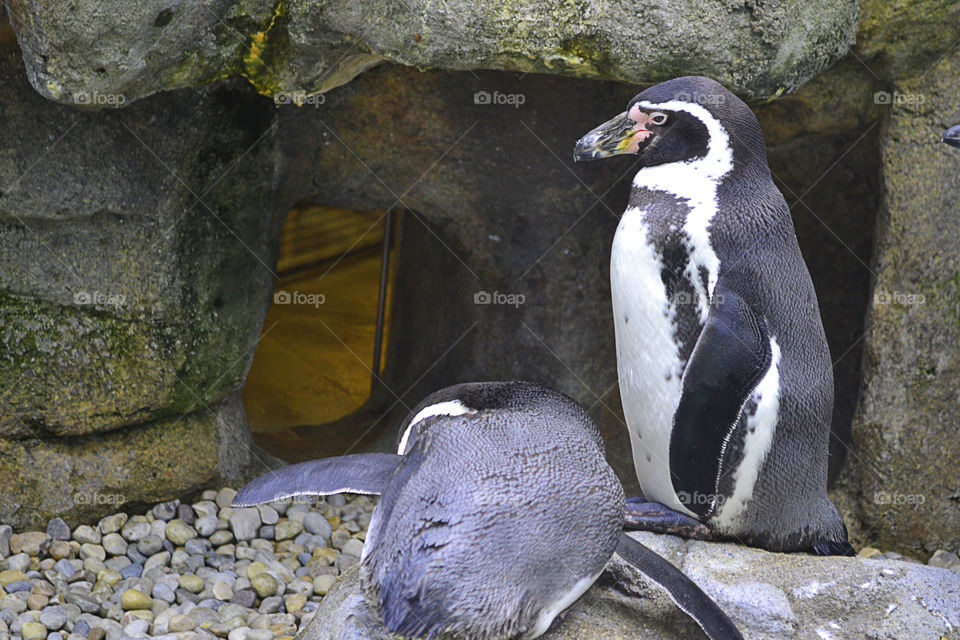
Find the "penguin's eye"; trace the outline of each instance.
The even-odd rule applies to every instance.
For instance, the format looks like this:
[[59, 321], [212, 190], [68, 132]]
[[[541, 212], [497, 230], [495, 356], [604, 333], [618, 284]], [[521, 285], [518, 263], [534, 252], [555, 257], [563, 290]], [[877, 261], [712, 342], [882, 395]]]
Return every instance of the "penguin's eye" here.
[[667, 120], [667, 115], [661, 112], [654, 112], [650, 117], [650, 122], [657, 125], [663, 125]]

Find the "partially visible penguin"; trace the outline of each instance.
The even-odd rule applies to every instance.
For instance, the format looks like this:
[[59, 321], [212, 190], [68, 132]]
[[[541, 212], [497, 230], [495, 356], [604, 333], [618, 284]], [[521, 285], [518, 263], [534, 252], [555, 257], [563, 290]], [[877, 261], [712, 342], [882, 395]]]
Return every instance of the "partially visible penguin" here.
[[942, 137], [943, 142], [951, 146], [960, 147], [960, 124], [953, 126], [946, 130]]
[[833, 399], [833, 370], [813, 285], [799, 248], [789, 209], [770, 176], [760, 124], [748, 106], [717, 82], [703, 77], [681, 77], [650, 87], [629, 101], [626, 111], [586, 134], [575, 146], [574, 160], [590, 160], [620, 154], [635, 154], [639, 167], [611, 249], [611, 282], [620, 390], [637, 474], [645, 496], [628, 500], [628, 526], [695, 537], [730, 539], [776, 551], [808, 550], [819, 554], [852, 554], [844, 522], [827, 496], [828, 443]]
[[596, 580], [614, 550], [651, 577], [714, 639], [742, 638], [730, 619], [683, 573], [639, 543], [623, 534], [624, 496], [621, 484], [607, 463], [598, 429], [581, 406], [563, 394], [529, 382], [463, 383], [430, 395], [405, 418], [397, 455], [378, 453], [349, 455], [297, 464], [263, 475], [240, 490], [233, 506], [248, 506], [292, 496], [347, 492], [382, 495], [370, 522], [360, 562], [360, 582], [369, 600], [377, 605], [388, 630], [408, 637], [453, 637], [478, 640], [537, 637]]

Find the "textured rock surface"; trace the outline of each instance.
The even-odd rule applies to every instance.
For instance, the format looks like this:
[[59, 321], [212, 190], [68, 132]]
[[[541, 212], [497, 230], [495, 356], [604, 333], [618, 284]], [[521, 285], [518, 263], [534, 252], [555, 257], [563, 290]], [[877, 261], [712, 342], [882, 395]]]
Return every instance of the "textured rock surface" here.
[[124, 495], [127, 502], [175, 497], [222, 473], [231, 478], [248, 462], [249, 431], [236, 399], [216, 408], [241, 382], [253, 352], [273, 278], [268, 267], [275, 251], [269, 192], [263, 185], [272, 170], [270, 105], [240, 84], [240, 93], [226, 85], [161, 95], [120, 112], [86, 113], [42, 99], [28, 86], [14, 41], [4, 37], [0, 62], [0, 379], [3, 409], [0, 413], [0, 459], [4, 480], [2, 519], [19, 526], [51, 517], [110, 509], [110, 504], [73, 504], [76, 491]]
[[854, 0], [783, 1], [746, 6], [715, 1], [659, 0], [653, 4], [582, 2], [560, 5], [534, 0], [512, 3], [451, 2], [440, 5], [422, 0], [394, 0], [356, 5], [308, 0], [183, 2], [174, 5], [156, 0], [131, 5], [110, 0], [74, 5], [17, 0], [10, 6], [32, 84], [44, 96], [59, 101], [105, 107], [127, 103], [160, 90], [190, 86], [231, 75], [247, 76], [263, 93], [324, 91], [343, 83], [384, 58], [421, 68], [468, 69], [490, 68], [551, 73], [648, 83], [693, 72], [710, 75], [745, 95], [762, 96], [793, 90], [840, 58], [852, 45], [858, 8]]
[[[790, 638], [801, 640], [928, 637], [952, 637], [960, 627], [960, 612], [954, 604], [960, 595], [960, 573], [898, 561], [851, 558], [823, 558], [797, 554], [775, 554], [733, 545], [684, 541], [676, 538], [643, 533], [636, 537], [684, 571], [722, 607], [750, 640]], [[657, 586], [615, 556], [597, 582], [543, 638], [547, 640], [572, 640], [632, 638], [671, 639], [702, 637], [695, 624], [684, 615]], [[359, 590], [358, 572], [345, 573], [320, 605], [311, 623], [298, 635], [298, 640], [392, 640], [397, 637], [386, 632]]]
[[861, 524], [858, 535], [882, 548], [893, 548], [916, 557], [925, 557], [938, 548], [960, 549], [960, 442], [957, 437], [960, 409], [957, 381], [960, 375], [960, 256], [960, 152], [938, 141], [945, 127], [960, 121], [960, 55], [953, 53], [919, 79], [895, 85], [904, 102], [893, 105], [881, 139], [883, 198], [878, 220], [873, 297], [865, 342], [864, 382], [847, 479]]

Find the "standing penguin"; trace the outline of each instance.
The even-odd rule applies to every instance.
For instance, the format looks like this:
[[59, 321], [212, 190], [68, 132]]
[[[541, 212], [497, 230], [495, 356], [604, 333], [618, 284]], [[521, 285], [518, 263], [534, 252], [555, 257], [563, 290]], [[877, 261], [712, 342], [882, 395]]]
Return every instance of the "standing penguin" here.
[[561, 393], [530, 383], [461, 383], [428, 396], [404, 421], [397, 455], [379, 453], [350, 455], [301, 463], [270, 472], [247, 485], [234, 497], [233, 506], [247, 506], [298, 495], [324, 495], [345, 492], [382, 495], [370, 522], [360, 562], [360, 582], [369, 599], [378, 605], [387, 629], [404, 636], [434, 638], [440, 635], [479, 640], [537, 637], [596, 580], [614, 550], [665, 588], [672, 599], [714, 639], [743, 638], [718, 606], [678, 569], [623, 533], [624, 497], [621, 485], [606, 461], [598, 428], [579, 404]]
[[611, 282], [620, 390], [637, 474], [645, 496], [628, 500], [627, 526], [703, 538], [728, 538], [775, 551], [809, 550], [819, 554], [852, 554], [844, 522], [827, 496], [828, 443], [833, 396], [832, 366], [811, 278], [802, 257], [788, 207], [770, 176], [760, 124], [748, 106], [717, 82], [704, 77], [681, 77], [653, 86], [629, 101], [626, 111], [586, 134], [575, 146], [574, 160], [589, 160], [620, 154], [636, 154], [641, 168], [633, 180], [628, 206], [615, 233], [611, 261]]

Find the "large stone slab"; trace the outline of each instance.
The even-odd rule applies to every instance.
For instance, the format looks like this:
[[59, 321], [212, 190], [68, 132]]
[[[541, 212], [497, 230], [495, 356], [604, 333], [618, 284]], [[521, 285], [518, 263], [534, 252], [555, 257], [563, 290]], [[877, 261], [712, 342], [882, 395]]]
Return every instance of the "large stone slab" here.
[[356, 4], [309, 0], [223, 0], [187, 2], [99, 0], [75, 4], [16, 0], [9, 4], [32, 85], [49, 100], [112, 108], [162, 90], [192, 86], [227, 76], [245, 76], [264, 93], [289, 101], [291, 92], [317, 93], [337, 86], [384, 59], [422, 68], [516, 70], [648, 83], [693, 73], [710, 75], [744, 96], [772, 96], [794, 90], [841, 57], [853, 43], [858, 7], [856, 0], [783, 0], [746, 6], [714, 0], [658, 0], [646, 3], [587, 0], [559, 4], [539, 0], [481, 3], [459, 0], [439, 4], [425, 0], [386, 0]]
[[110, 510], [108, 499], [73, 497], [77, 495], [123, 495], [126, 502], [172, 499], [218, 478], [233, 478], [249, 461], [249, 433], [239, 403], [222, 418], [222, 401], [239, 387], [250, 362], [272, 285], [277, 223], [271, 213], [272, 105], [237, 81], [158, 96], [120, 112], [84, 112], [45, 100], [29, 87], [15, 40], [0, 37], [0, 441], [3, 486], [0, 519], [16, 526], [36, 525], [55, 515], [77, 516]]
[[[825, 640], [861, 640], [865, 638], [924, 638], [954, 637], [960, 627], [960, 611], [955, 604], [960, 595], [960, 573], [901, 561], [838, 557], [817, 557], [800, 554], [777, 554], [730, 544], [704, 543], [641, 532], [636, 538], [681, 569], [718, 603], [750, 640]], [[658, 586], [614, 555], [596, 584], [543, 636], [543, 640], [611, 640], [625, 638], [675, 640], [704, 637], [695, 624], [679, 610]], [[394, 640], [398, 637], [386, 631], [376, 612], [361, 592], [356, 568], [343, 575], [323, 601], [311, 621], [298, 633], [297, 640]]]
[[944, 129], [960, 120], [960, 54], [954, 52], [920, 78], [896, 83], [881, 140], [883, 199], [878, 218], [873, 291], [866, 332], [863, 388], [847, 470], [847, 483], [853, 498], [852, 512], [860, 519], [859, 539], [924, 559], [937, 549], [960, 549], [960, 399], [957, 382], [960, 377], [960, 221], [960, 152], [939, 142]]

